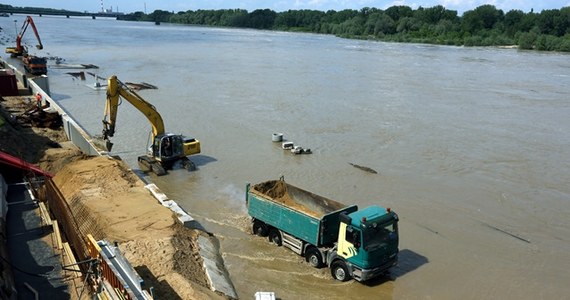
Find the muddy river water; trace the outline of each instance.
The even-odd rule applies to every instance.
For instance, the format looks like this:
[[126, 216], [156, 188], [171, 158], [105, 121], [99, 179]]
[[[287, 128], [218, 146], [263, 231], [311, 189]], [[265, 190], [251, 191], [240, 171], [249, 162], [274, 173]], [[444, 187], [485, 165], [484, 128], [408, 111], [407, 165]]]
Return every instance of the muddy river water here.
[[[180, 26], [72, 18], [34, 17], [45, 48], [31, 53], [63, 58], [67, 64], [94, 64], [101, 68], [87, 71], [105, 78], [115, 73], [121, 81], [153, 83], [158, 89], [139, 92], [161, 112], [168, 131], [194, 136], [202, 142], [202, 154], [191, 158], [198, 166], [196, 173], [177, 170], [164, 177], [148, 176], [164, 191], [219, 237], [225, 262], [240, 298], [251, 299], [256, 291], [274, 291], [280, 299], [555, 299], [570, 296], [570, 75], [570, 55], [489, 48], [467, 48], [348, 40], [321, 35]], [[400, 214], [400, 263], [389, 276], [367, 284], [333, 281], [327, 269], [315, 270], [289, 250], [270, 245], [265, 239], [250, 235], [244, 200], [246, 184], [277, 178], [283, 174], [289, 183], [338, 201], [363, 207], [374, 204], [390, 207]], [[52, 59], [49, 70], [52, 96], [92, 135], [100, 134], [106, 91], [92, 88], [97, 79], [88, 73], [84, 82], [65, 73], [79, 70], [56, 69]], [[113, 154], [119, 155], [136, 169], [136, 157], [145, 152], [150, 127], [144, 116], [125, 103], [120, 107]], [[283, 132], [286, 139], [313, 150], [311, 155], [292, 156], [270, 140], [273, 132]], [[21, 24], [23, 15], [0, 19], [4, 37], [14, 37], [14, 20]], [[368, 173], [350, 164], [373, 168], [378, 174]], [[34, 45], [33, 35], [29, 32], [24, 42]]]

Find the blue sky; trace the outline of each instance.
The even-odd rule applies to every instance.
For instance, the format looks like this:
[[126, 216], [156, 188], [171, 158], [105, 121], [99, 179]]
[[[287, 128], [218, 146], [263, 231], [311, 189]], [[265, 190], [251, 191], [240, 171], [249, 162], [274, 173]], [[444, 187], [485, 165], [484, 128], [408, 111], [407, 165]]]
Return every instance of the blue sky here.
[[[448, 9], [457, 10], [461, 15], [464, 11], [473, 9], [484, 4], [491, 4], [506, 12], [512, 9], [517, 9], [527, 12], [534, 8], [535, 13], [547, 9], [559, 9], [570, 5], [570, 0], [389, 0], [385, 1], [369, 0], [281, 0], [273, 1], [251, 0], [195, 0], [191, 1], [175, 0], [103, 0], [103, 6], [107, 9], [118, 10], [125, 13], [140, 11], [150, 13], [157, 9], [175, 12], [202, 9], [212, 9], [241, 8], [250, 11], [267, 8], [278, 12], [293, 9], [312, 9], [324, 11], [328, 10], [357, 9], [365, 7], [373, 7], [384, 9], [394, 5], [406, 5], [415, 9], [420, 6], [425, 7], [431, 7], [437, 5], [442, 5]], [[93, 12], [101, 11], [101, 0], [15, 0], [11, 1], [1, 1], [0, 3], [15, 6], [44, 7]]]

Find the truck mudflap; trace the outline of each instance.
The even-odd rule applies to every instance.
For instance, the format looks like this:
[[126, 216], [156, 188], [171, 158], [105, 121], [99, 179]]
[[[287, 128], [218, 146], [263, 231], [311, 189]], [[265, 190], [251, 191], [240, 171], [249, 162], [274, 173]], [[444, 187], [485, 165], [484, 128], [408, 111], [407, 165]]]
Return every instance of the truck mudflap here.
[[378, 267], [371, 269], [361, 269], [354, 265], [351, 265], [352, 273], [353, 278], [359, 282], [363, 282], [377, 277], [383, 274], [389, 269], [397, 264], [398, 260], [398, 255], [393, 255], [395, 256], [390, 259], [384, 264]]

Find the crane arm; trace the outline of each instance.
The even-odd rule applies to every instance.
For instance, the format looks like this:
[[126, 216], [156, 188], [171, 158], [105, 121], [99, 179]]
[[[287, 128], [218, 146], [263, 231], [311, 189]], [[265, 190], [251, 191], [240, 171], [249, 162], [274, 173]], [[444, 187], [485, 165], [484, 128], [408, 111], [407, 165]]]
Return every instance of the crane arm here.
[[153, 105], [146, 101], [140, 96], [120, 81], [113, 75], [108, 79], [107, 94], [107, 98], [105, 111], [105, 115], [103, 121], [104, 126], [103, 133], [103, 138], [106, 140], [114, 135], [116, 123], [118, 107], [120, 103], [120, 97], [126, 100], [142, 113], [143, 113], [150, 123], [152, 127], [153, 134], [152, 138], [165, 133], [164, 124], [163, 120], [161, 116]]
[[16, 39], [16, 48], [18, 51], [22, 51], [21, 41], [25, 32], [26, 32], [28, 25], [32, 25], [31, 26], [38, 41], [38, 45], [35, 46], [40, 50], [43, 49], [43, 46], [38, 32], [34, 22], [32, 18], [28, 15], [27, 17], [23, 24], [19, 34], [18, 35]]

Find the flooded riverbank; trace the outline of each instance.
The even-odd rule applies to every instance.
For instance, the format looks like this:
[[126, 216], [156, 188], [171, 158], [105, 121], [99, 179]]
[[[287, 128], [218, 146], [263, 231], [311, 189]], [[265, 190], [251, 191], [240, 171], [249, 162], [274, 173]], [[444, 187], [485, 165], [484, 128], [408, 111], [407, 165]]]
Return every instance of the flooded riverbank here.
[[[281, 299], [401, 298], [557, 298], [570, 293], [568, 273], [570, 242], [568, 169], [570, 162], [567, 149], [570, 145], [570, 88], [568, 55], [499, 49], [464, 48], [342, 40], [330, 36], [133, 23], [108, 20], [84, 20], [43, 17], [35, 20], [49, 54], [65, 58], [68, 64], [92, 63], [100, 67], [96, 73], [105, 78], [115, 73], [123, 81], [146, 82], [159, 88], [139, 92], [161, 112], [168, 131], [194, 136], [202, 142], [202, 154], [192, 158], [199, 168], [196, 172], [173, 171], [169, 176], [151, 178], [161, 189], [193, 214], [208, 230], [219, 234], [224, 258], [240, 297], [247, 298], [260, 290], [274, 290]], [[294, 185], [343, 203], [366, 206], [374, 203], [393, 208], [401, 216], [401, 262], [384, 281], [364, 285], [356, 282], [340, 283], [332, 280], [327, 269], [315, 270], [290, 251], [272, 246], [262, 238], [251, 236], [244, 201], [246, 185], [283, 176]], [[91, 89], [94, 79], [78, 80], [57, 69], [49, 69], [52, 96], [92, 134], [100, 134], [106, 91]], [[114, 151], [136, 168], [136, 157], [145, 151], [150, 128], [142, 114], [125, 104], [120, 107]], [[293, 156], [270, 141], [272, 132], [284, 132], [286, 138], [312, 150], [313, 155]], [[371, 168], [376, 174], [358, 169], [350, 164]], [[75, 30], [65, 33], [60, 32], [71, 25]]]

